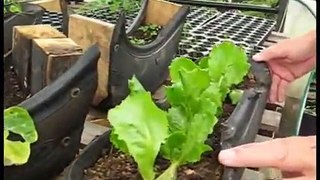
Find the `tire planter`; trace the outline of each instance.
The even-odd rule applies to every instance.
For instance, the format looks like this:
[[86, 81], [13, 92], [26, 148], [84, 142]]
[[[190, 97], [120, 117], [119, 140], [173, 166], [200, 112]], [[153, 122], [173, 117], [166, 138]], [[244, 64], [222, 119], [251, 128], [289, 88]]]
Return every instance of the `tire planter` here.
[[[267, 67], [264, 63], [258, 63], [251, 61], [251, 71], [254, 75], [256, 80], [256, 86], [245, 91], [240, 102], [238, 104], [231, 115], [226, 122], [222, 123], [223, 129], [221, 133], [221, 149], [228, 149], [240, 145], [249, 143], [254, 141], [258, 132], [261, 122], [265, 107], [267, 103], [267, 99], [269, 95], [269, 91], [271, 86], [271, 80], [270, 73]], [[244, 168], [229, 168], [225, 167], [222, 179], [225, 180], [240, 180], [243, 174]]]
[[[153, 21], [154, 17], [161, 12], [162, 5], [168, 5], [168, 2], [156, 0], [146, 0], [142, 2], [142, 7], [131, 26], [126, 29], [126, 18], [124, 13], [121, 13], [119, 19], [116, 24], [111, 42], [110, 49], [109, 81], [108, 90], [109, 94], [107, 98], [100, 103], [99, 107], [104, 109], [112, 107], [118, 104], [128, 95], [129, 91], [127, 81], [135, 74], [146, 90], [153, 92], [157, 90], [162, 85], [166, 78], [168, 73], [168, 67], [172, 60], [177, 55], [179, 42], [184, 23], [189, 12], [189, 8], [186, 6], [180, 6], [176, 5], [178, 9], [176, 13], [171, 12], [172, 16], [169, 17], [167, 22], [158, 23]], [[135, 31], [144, 23], [150, 23], [163, 26], [156, 39], [149, 44], [138, 46], [131, 43], [128, 38]], [[156, 6], [158, 8], [152, 8], [152, 6]], [[149, 15], [153, 18], [148, 18]]]
[[[253, 142], [258, 132], [262, 117], [265, 107], [271, 83], [270, 75], [268, 69], [264, 63], [258, 63], [250, 61], [252, 65], [251, 70], [255, 77], [256, 83], [255, 87], [245, 90], [241, 100], [236, 107], [229, 118], [221, 124], [221, 140], [220, 138], [221, 149], [226, 149], [243, 144]], [[78, 158], [71, 165], [66, 174], [66, 180], [80, 180], [85, 179], [84, 174], [84, 170], [94, 165], [104, 152], [108, 153], [111, 149], [112, 145], [109, 139], [110, 135], [110, 130], [109, 130], [91, 142], [83, 151]], [[225, 167], [223, 171], [222, 180], [241, 180], [244, 168], [229, 168]], [[158, 104], [163, 107], [167, 107], [165, 101], [157, 101], [162, 103]]]
[[[97, 86], [97, 62], [100, 56], [99, 48], [95, 45], [87, 50], [73, 66], [54, 82], [43, 89], [30, 98], [17, 105], [26, 108], [33, 118], [38, 134], [39, 138], [37, 142], [31, 145], [31, 156], [26, 164], [19, 166], [9, 166], [4, 168], [4, 179], [11, 180], [19, 180], [23, 179], [34, 180], [40, 180], [49, 179], [60, 173], [75, 157], [80, 147], [80, 142], [86, 116]], [[17, 136], [10, 134], [9, 139], [20, 139]]]
[[6, 54], [12, 47], [12, 35], [13, 27], [15, 26], [24, 25], [41, 24], [42, 20], [42, 16], [45, 10], [41, 6], [34, 4], [26, 3], [22, 3], [22, 13], [16, 14], [8, 15], [4, 17], [4, 54]]

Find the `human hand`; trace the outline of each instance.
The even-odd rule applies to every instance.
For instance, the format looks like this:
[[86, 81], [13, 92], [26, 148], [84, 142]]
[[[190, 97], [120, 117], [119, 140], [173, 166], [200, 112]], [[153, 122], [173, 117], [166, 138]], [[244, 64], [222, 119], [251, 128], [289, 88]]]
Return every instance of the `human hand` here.
[[286, 87], [293, 81], [306, 74], [311, 71], [315, 67], [316, 63], [316, 31], [311, 31], [303, 36], [291, 39], [287, 39], [280, 42], [266, 49], [259, 54], [253, 56], [253, 60], [258, 61], [266, 61], [267, 64], [271, 72], [272, 78], [272, 82], [269, 100], [271, 103], [280, 102], [284, 101]]
[[257, 168], [264, 167], [268, 167], [277, 168], [283, 171], [283, 178], [286, 179], [287, 178], [291, 180], [316, 180], [316, 136], [310, 136], [308, 137], [290, 137], [286, 138], [276, 139], [269, 141], [258, 143], [253, 143], [240, 146], [226, 150], [221, 151], [219, 155], [219, 161], [226, 166], [233, 167], [253, 167]]

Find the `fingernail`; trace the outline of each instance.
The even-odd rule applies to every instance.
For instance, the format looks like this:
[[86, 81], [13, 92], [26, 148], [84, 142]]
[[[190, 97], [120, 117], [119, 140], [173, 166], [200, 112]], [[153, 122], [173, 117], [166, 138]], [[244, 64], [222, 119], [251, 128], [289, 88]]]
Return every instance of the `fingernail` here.
[[227, 166], [232, 166], [233, 163], [236, 158], [236, 154], [234, 150], [230, 149], [228, 150], [224, 150], [219, 153], [219, 159], [220, 163], [221, 163]]
[[259, 61], [263, 61], [264, 60], [262, 55], [260, 53], [258, 54], [257, 54], [252, 57], [254, 59], [252, 60]]

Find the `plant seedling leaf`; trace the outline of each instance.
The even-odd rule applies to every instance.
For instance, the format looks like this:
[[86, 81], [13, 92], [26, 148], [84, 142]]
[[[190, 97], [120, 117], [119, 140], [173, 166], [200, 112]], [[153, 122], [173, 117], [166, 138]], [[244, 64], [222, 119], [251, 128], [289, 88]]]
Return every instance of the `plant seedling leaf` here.
[[26, 142], [15, 141], [11, 141], [7, 139], [9, 135], [9, 131], [5, 130], [4, 131], [4, 166], [19, 165], [21, 165], [27, 163], [28, 160], [31, 152], [30, 151], [30, 143]]
[[[27, 163], [31, 152], [30, 148], [30, 144], [36, 142], [38, 139], [38, 135], [32, 119], [27, 110], [21, 107], [14, 106], [4, 110], [4, 166], [17, 165], [21, 165]], [[8, 139], [10, 131], [21, 136], [23, 138], [23, 142], [19, 141], [12, 141]]]
[[129, 153], [134, 159], [138, 166], [139, 171], [145, 180], [153, 180], [155, 176], [153, 169], [155, 159], [160, 149], [160, 146], [168, 136], [168, 123], [166, 113], [157, 107], [153, 102], [150, 93], [143, 90], [141, 85], [134, 76], [133, 79], [129, 82], [131, 90], [135, 90], [139, 89], [139, 91], [134, 91], [134, 93], [129, 95], [120, 105], [110, 110], [108, 114], [108, 118], [113, 128], [113, 133], [117, 135], [117, 139], [121, 140], [126, 146]]
[[33, 143], [38, 140], [38, 135], [35, 129], [35, 127], [32, 118], [29, 114], [28, 111], [20, 107], [14, 106], [4, 110], [4, 129], [5, 129], [14, 133], [21, 135], [24, 140], [29, 143]]
[[209, 56], [210, 57], [208, 61], [209, 71], [211, 77], [214, 82], [219, 82], [222, 76], [223, 78], [223, 84], [226, 86], [230, 86], [236, 84], [238, 84], [243, 81], [243, 77], [247, 74], [250, 67], [245, 51], [241, 48], [235, 45], [231, 42], [226, 41], [218, 45], [214, 46]]
[[181, 81], [180, 75], [180, 71], [184, 70], [186, 71], [190, 71], [198, 67], [197, 66], [191, 59], [190, 59], [183, 57], [179, 57], [174, 59], [169, 67], [170, 73], [170, 77], [172, 82], [176, 83]]
[[237, 104], [240, 100], [243, 94], [243, 90], [239, 89], [234, 89], [236, 90], [232, 90], [229, 94], [229, 98], [231, 99], [233, 105]]

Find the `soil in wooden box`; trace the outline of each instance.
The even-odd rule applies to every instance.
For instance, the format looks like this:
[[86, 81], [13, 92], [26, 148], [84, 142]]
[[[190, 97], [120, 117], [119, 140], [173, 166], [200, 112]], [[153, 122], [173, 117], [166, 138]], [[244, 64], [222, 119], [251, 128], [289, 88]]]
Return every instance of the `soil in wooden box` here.
[[4, 68], [4, 109], [14, 105], [16, 105], [22, 102], [27, 98], [30, 93], [22, 89], [22, 88], [18, 79], [17, 75], [14, 70], [13, 66], [11, 66], [7, 64]]
[[130, 36], [129, 37], [129, 41], [130, 39], [131, 43], [138, 45], [145, 45], [150, 43], [156, 39], [158, 35], [162, 28], [163, 27], [153, 24], [146, 24], [141, 26]]
[[[212, 147], [214, 151], [203, 154], [202, 159], [198, 163], [185, 165], [180, 167], [178, 171], [178, 180], [220, 180], [223, 172], [223, 166], [218, 162], [217, 158], [218, 154], [221, 149], [220, 144], [220, 123], [225, 120], [229, 118], [236, 106], [232, 104], [230, 99], [227, 98], [224, 103], [223, 112], [220, 116], [219, 121], [214, 129], [214, 134], [210, 135], [209, 139], [211, 140], [206, 143]], [[137, 168], [137, 165], [131, 157], [120, 152], [115, 149], [111, 149], [110, 151], [105, 150], [94, 166], [89, 168], [84, 171], [86, 179], [95, 180], [122, 180], [126, 179], [131, 180], [142, 180]], [[245, 90], [255, 86], [255, 80], [253, 75], [250, 72], [245, 78], [243, 83], [234, 88]], [[157, 158], [155, 167], [155, 171], [160, 175], [169, 166], [169, 162], [161, 158]]]

